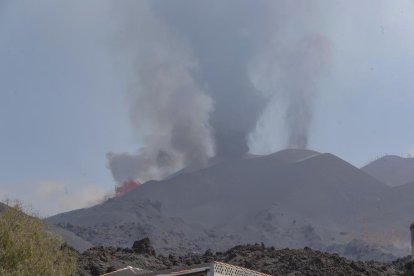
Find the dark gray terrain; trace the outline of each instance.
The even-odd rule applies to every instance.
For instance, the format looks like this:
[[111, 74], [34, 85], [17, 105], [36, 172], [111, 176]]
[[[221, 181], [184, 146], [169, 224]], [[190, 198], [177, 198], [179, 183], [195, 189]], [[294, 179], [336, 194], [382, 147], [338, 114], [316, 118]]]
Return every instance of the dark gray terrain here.
[[277, 248], [302, 248], [306, 246], [316, 249], [337, 252], [354, 259], [392, 260], [396, 256], [406, 256], [409, 251], [409, 224], [414, 219], [413, 200], [409, 193], [411, 186], [392, 188], [361, 170], [333, 155], [304, 150], [285, 150], [272, 155], [222, 161], [202, 170], [179, 173], [162, 181], [150, 181], [121, 198], [115, 198], [93, 207], [52, 216], [48, 221], [75, 234], [94, 245], [130, 247], [134, 240], [150, 237], [157, 251], [164, 254], [173, 252], [180, 254], [203, 252], [209, 248], [222, 251], [238, 244], [262, 242]]
[[389, 186], [393, 187], [409, 183], [414, 181], [414, 158], [405, 158], [391, 155], [380, 158], [363, 167], [362, 170], [373, 176]]
[[172, 254], [165, 256], [157, 254], [147, 239], [135, 242], [133, 248], [96, 247], [78, 255], [78, 267], [77, 276], [99, 275], [129, 266], [137, 267], [145, 270], [154, 271], [197, 265], [214, 261], [220, 261], [240, 266], [273, 275], [320, 276], [327, 275], [359, 276], [366, 275], [379, 276], [412, 275], [412, 265], [407, 258], [390, 263], [366, 262], [349, 260], [334, 254], [325, 253], [307, 248], [294, 250], [290, 249], [278, 249], [266, 247], [262, 244], [236, 246], [224, 252], [214, 252], [209, 250], [202, 254], [189, 254], [185, 256], [179, 256]]

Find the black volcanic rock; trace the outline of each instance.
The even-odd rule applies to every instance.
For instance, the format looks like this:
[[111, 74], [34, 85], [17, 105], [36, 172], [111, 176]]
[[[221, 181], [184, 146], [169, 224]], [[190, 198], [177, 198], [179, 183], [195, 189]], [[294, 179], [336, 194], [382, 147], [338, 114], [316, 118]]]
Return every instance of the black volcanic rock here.
[[145, 238], [134, 242], [132, 248], [135, 253], [140, 254], [147, 254], [151, 256], [155, 256], [155, 251], [150, 242], [149, 238]]
[[385, 252], [385, 250], [381, 250], [381, 248], [375, 247], [362, 241], [354, 239], [348, 243], [339, 245], [334, 245], [328, 246], [325, 250], [331, 253], [336, 253], [344, 257], [357, 259], [363, 261], [375, 260], [385, 262], [389, 262], [395, 260], [395, 256], [391, 254]]
[[90, 249], [79, 256], [78, 275], [100, 275], [100, 274], [129, 266], [137, 267], [142, 269], [154, 271], [188, 266], [215, 261], [220, 261], [244, 267], [273, 275], [296, 275], [300, 276], [311, 275], [344, 275], [351, 276], [374, 275], [378, 276], [401, 275], [406, 270], [407, 260], [401, 260], [393, 264], [370, 262], [353, 261], [340, 257], [335, 254], [331, 254], [315, 251], [309, 248], [293, 250], [289, 249], [277, 250], [271, 247], [266, 247], [261, 244], [249, 245], [237, 246], [223, 253], [216, 253], [211, 251], [206, 254], [201, 255], [197, 254], [190, 254], [183, 256], [179, 256], [170, 254], [169, 256], [140, 254], [135, 253], [130, 249], [115, 248], [111, 247], [107, 248], [102, 247]]

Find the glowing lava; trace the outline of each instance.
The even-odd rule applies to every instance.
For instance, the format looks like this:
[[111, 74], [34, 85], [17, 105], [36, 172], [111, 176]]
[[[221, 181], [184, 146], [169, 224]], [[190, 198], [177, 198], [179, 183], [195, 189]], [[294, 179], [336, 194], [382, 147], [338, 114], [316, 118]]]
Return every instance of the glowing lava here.
[[141, 185], [141, 184], [139, 181], [135, 180], [127, 180], [121, 185], [116, 187], [115, 191], [116, 193], [116, 197], [121, 197], [135, 189]]

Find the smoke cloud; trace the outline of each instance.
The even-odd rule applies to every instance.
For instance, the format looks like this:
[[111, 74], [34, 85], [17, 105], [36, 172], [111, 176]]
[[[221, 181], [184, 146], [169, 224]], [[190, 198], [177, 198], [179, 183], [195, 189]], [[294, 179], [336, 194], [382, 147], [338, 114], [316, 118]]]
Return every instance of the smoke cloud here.
[[317, 93], [317, 80], [328, 59], [329, 45], [328, 39], [316, 31], [320, 16], [317, 9], [307, 1], [241, 1], [237, 0], [221, 1], [194, 1], [190, 0], [172, 1], [125, 2], [122, 8], [117, 4], [120, 15], [119, 39], [122, 55], [129, 61], [130, 83], [128, 98], [132, 122], [138, 136], [142, 138], [144, 146], [137, 154], [108, 154], [108, 166], [117, 182], [139, 179], [141, 182], [153, 178], [161, 178], [181, 168], [189, 166], [202, 167], [207, 163], [208, 158], [214, 155], [227, 158], [241, 157], [249, 151], [248, 136], [254, 129], [268, 102], [275, 98], [285, 106], [285, 122], [288, 128], [288, 147], [303, 148], [307, 146], [309, 127], [312, 118], [313, 100]]
[[128, 99], [131, 120], [137, 135], [143, 137], [144, 147], [135, 155], [109, 153], [108, 158], [108, 164], [115, 180], [119, 183], [129, 180], [139, 179], [140, 181], [161, 178], [185, 166], [201, 167], [205, 165], [213, 150], [210, 128], [208, 122], [210, 114], [213, 108], [212, 102], [195, 79], [194, 75], [198, 69], [197, 61], [191, 53], [191, 49], [161, 20], [157, 18], [145, 1], [134, 1], [121, 8], [122, 18], [118, 40], [130, 73]]
[[243, 155], [249, 151], [247, 136], [252, 131], [266, 104], [265, 99], [252, 83], [249, 76], [248, 66], [253, 55], [263, 39], [263, 28], [266, 24], [265, 20], [267, 12], [265, 1], [192, 1], [185, 0], [183, 1], [153, 1], [153, 8], [174, 28], [188, 41], [198, 59], [200, 66], [200, 81], [205, 84], [207, 93], [214, 100], [214, 110], [209, 121], [213, 130], [216, 147], [217, 155], [229, 158]]
[[[289, 81], [282, 82], [282, 86], [287, 94], [286, 122], [289, 129], [288, 148], [307, 148], [308, 144], [309, 127], [313, 116], [313, 102], [318, 91], [316, 82], [320, 73], [326, 62], [329, 42], [325, 38], [319, 35], [311, 35], [308, 37], [304, 37], [301, 42], [301, 48], [293, 50], [287, 61], [282, 59], [281, 63], [285, 70], [284, 74]], [[296, 76], [296, 80], [290, 78]]]
[[259, 70], [262, 79], [260, 81], [271, 85], [267, 87], [270, 97], [276, 97], [279, 101], [283, 102], [284, 108], [284, 119], [288, 134], [288, 140], [286, 146], [289, 148], [307, 148], [310, 124], [313, 117], [313, 104], [318, 92], [318, 88], [317, 84], [318, 78], [326, 64], [329, 56], [329, 41], [324, 37], [317, 34], [310, 34], [299, 39], [296, 44], [294, 43], [285, 48], [279, 44], [273, 48], [274, 53], [263, 57], [262, 63], [263, 68]]
[[318, 92], [318, 83], [320, 75], [329, 63], [330, 55], [330, 41], [322, 32], [325, 25], [320, 7], [315, 2], [305, 1], [278, 1], [269, 7], [273, 15], [271, 24], [274, 28], [268, 33], [265, 45], [257, 55], [252, 64], [250, 72], [254, 83], [269, 98], [275, 98], [278, 103], [282, 102], [284, 107], [284, 119], [288, 134], [287, 137], [286, 148], [307, 148], [310, 125], [313, 117], [313, 104]]

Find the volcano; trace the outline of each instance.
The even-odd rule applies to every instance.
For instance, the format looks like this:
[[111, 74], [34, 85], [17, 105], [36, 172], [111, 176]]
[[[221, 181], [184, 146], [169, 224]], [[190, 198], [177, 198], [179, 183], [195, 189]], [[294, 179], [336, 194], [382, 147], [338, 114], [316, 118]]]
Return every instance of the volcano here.
[[[113, 198], [100, 205], [57, 215], [47, 219], [59, 227], [69, 230], [95, 245], [130, 246], [133, 241], [148, 236], [153, 242], [157, 250], [164, 253], [173, 252], [177, 253], [202, 252], [207, 249], [224, 250], [238, 244], [261, 242], [280, 248], [299, 248], [307, 246], [317, 249], [342, 248], [352, 241], [360, 241], [351, 244], [373, 244], [380, 251], [389, 255], [405, 255], [408, 251], [409, 234], [406, 227], [394, 222], [399, 219], [405, 221], [412, 218], [406, 213], [388, 215], [384, 210], [395, 209], [400, 202], [390, 202], [390, 198], [395, 198], [400, 192], [386, 185], [377, 179], [334, 155], [307, 150], [286, 150], [269, 155], [248, 157], [221, 161], [201, 170], [182, 171], [161, 181], [148, 181], [121, 197]], [[371, 256], [382, 256], [385, 254], [374, 254], [373, 247], [369, 247]], [[393, 233], [393, 239], [388, 238]]]

